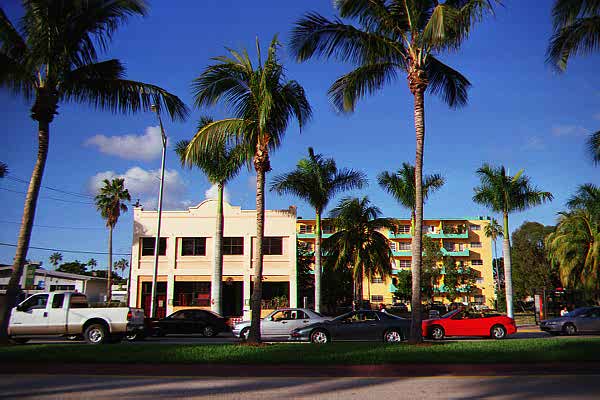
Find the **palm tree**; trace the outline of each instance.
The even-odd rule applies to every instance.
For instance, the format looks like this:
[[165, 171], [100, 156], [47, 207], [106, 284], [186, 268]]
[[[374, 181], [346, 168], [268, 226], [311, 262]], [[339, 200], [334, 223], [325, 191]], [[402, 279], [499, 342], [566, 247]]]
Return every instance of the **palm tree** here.
[[107, 302], [111, 302], [111, 293], [112, 281], [111, 277], [112, 267], [112, 236], [113, 230], [122, 212], [126, 212], [128, 209], [125, 203], [132, 200], [128, 190], [124, 186], [124, 178], [116, 178], [111, 181], [107, 179], [103, 180], [104, 184], [99, 193], [95, 198], [96, 207], [106, 221], [106, 225], [109, 229], [108, 252], [107, 289]]
[[425, 132], [424, 111], [424, 97], [426, 91], [438, 95], [453, 109], [466, 104], [469, 81], [457, 71], [442, 62], [437, 55], [448, 50], [457, 50], [469, 34], [472, 26], [487, 12], [492, 10], [491, 0], [447, 0], [443, 2], [424, 0], [335, 0], [334, 4], [341, 18], [355, 20], [360, 27], [344, 23], [341, 19], [330, 20], [316, 13], [310, 13], [297, 23], [292, 35], [291, 48], [298, 61], [305, 61], [314, 56], [320, 56], [352, 62], [357, 68], [337, 79], [328, 91], [335, 108], [342, 112], [353, 112], [358, 99], [381, 89], [400, 75], [406, 75], [409, 89], [414, 99], [414, 118], [416, 138], [415, 171], [415, 227], [411, 250], [413, 279], [412, 324], [410, 339], [411, 343], [422, 342], [421, 327], [419, 279], [421, 266], [423, 203], [422, 175]]
[[0, 86], [33, 102], [31, 117], [38, 125], [38, 153], [26, 196], [22, 220], [13, 267], [6, 293], [6, 300], [0, 312], [0, 340], [7, 341], [7, 328], [10, 311], [15, 303], [21, 277], [28, 250], [38, 197], [49, 148], [49, 128], [61, 102], [86, 103], [95, 108], [114, 112], [127, 113], [145, 110], [153, 103], [160, 108], [166, 108], [172, 118], [184, 120], [188, 110], [181, 100], [158, 86], [125, 79], [125, 67], [116, 59], [98, 61], [98, 50], [106, 50], [117, 28], [134, 15], [147, 15], [147, 6], [143, 0], [95, 1], [66, 0], [56, 1], [30, 0], [23, 2], [24, 14], [17, 29], [0, 8]]
[[514, 317], [512, 295], [512, 281], [511, 258], [509, 223], [509, 214], [518, 211], [522, 211], [552, 200], [554, 196], [549, 192], [540, 191], [530, 183], [530, 178], [524, 175], [522, 169], [513, 176], [508, 176], [504, 166], [495, 167], [485, 163], [477, 172], [481, 181], [481, 185], [474, 188], [473, 201], [503, 215], [503, 250], [506, 302], [508, 317]]
[[592, 184], [580, 185], [575, 195], [566, 202], [570, 211], [559, 213], [559, 222], [555, 231], [547, 237], [546, 242], [550, 260], [558, 264], [561, 280], [564, 286], [574, 288], [580, 288], [593, 293], [600, 289], [599, 281], [600, 275], [600, 188]]
[[[214, 255], [211, 288], [211, 309], [218, 314], [222, 315], [222, 288], [223, 254], [222, 247], [224, 220], [223, 211], [223, 196], [225, 185], [238, 175], [241, 168], [247, 160], [248, 150], [242, 146], [232, 147], [223, 141], [214, 144], [213, 148], [195, 147], [190, 147], [187, 139], [176, 143], [176, 151], [180, 158], [181, 163], [190, 167], [195, 166], [202, 170], [211, 184], [216, 185], [218, 190], [216, 222], [216, 230], [214, 246]], [[212, 118], [202, 117], [197, 128], [197, 132], [212, 122]]]
[[550, 40], [549, 46], [547, 52], [547, 62], [557, 67], [558, 71], [562, 72], [566, 69], [569, 58], [573, 55], [587, 54], [600, 49], [600, 1], [596, 0], [557, 0], [552, 11], [554, 33]]
[[4, 178], [8, 173], [8, 167], [6, 163], [0, 162], [0, 178]]
[[280, 146], [290, 121], [296, 119], [301, 129], [309, 121], [312, 111], [301, 85], [293, 80], [287, 82], [282, 65], [277, 58], [277, 50], [280, 44], [275, 36], [268, 49], [266, 60], [262, 60], [260, 46], [257, 39], [258, 63], [253, 65], [246, 50], [241, 53], [229, 49], [230, 56], [223, 56], [214, 58], [215, 63], [207, 67], [193, 83], [193, 91], [196, 106], [214, 105], [222, 100], [230, 109], [234, 117], [213, 122], [198, 131], [188, 146], [188, 153], [194, 152], [212, 147], [214, 143], [229, 141], [237, 145], [242, 145], [248, 149], [247, 159], [252, 161], [257, 175], [256, 186], [257, 233], [254, 268], [254, 283], [251, 301], [252, 318], [249, 342], [255, 343], [260, 341], [260, 330], [263, 256], [262, 245], [264, 233], [264, 198], [265, 176], [271, 169], [269, 154]]
[[381, 218], [381, 211], [378, 207], [371, 205], [367, 197], [359, 198], [346, 198], [342, 199], [336, 207], [330, 212], [336, 232], [323, 241], [323, 250], [327, 257], [327, 263], [331, 263], [337, 269], [350, 268], [353, 272], [355, 307], [358, 302], [362, 307], [363, 293], [363, 281], [365, 276], [379, 276], [385, 279], [392, 274], [392, 267], [393, 255], [387, 237], [378, 230], [385, 228], [394, 230], [395, 226], [393, 220], [386, 218]]
[[127, 259], [123, 258], [122, 258], [114, 263], [114, 268], [121, 271], [122, 275], [126, 269], [129, 268], [129, 262]]
[[334, 158], [326, 158], [321, 154], [315, 154], [313, 148], [309, 146], [308, 153], [308, 158], [301, 159], [298, 163], [296, 169], [288, 173], [276, 176], [270, 188], [280, 194], [292, 194], [308, 202], [315, 210], [316, 229], [315, 234], [315, 262], [314, 266], [315, 294], [315, 311], [320, 312], [321, 306], [321, 276], [322, 270], [321, 255], [322, 229], [321, 222], [322, 214], [331, 199], [338, 193], [349, 190], [362, 188], [366, 183], [366, 176], [361, 172], [350, 169], [338, 170]]
[[56, 268], [61, 261], [63, 260], [63, 257], [61, 253], [59, 252], [54, 252], [56, 253], [52, 253], [49, 258], [50, 264], [54, 266]]
[[587, 144], [588, 154], [596, 166], [600, 163], [600, 131], [596, 131], [598, 132], [592, 133], [587, 140]]
[[94, 272], [94, 268], [97, 266], [97, 262], [94, 258], [90, 258], [92, 259], [88, 260], [87, 265], [90, 266], [91, 271], [92, 273]]
[[[497, 239], [503, 237], [503, 232], [502, 227], [494, 217], [489, 224], [485, 226], [484, 231], [485, 236], [492, 239], [494, 246], [494, 260], [498, 259], [497, 258]], [[497, 267], [496, 270], [496, 276], [497, 280], [496, 284], [497, 286], [497, 291], [496, 295], [497, 297], [500, 290], [500, 273]], [[497, 262], [493, 262], [495, 266], [498, 266]]]
[[[403, 206], [411, 211], [411, 224], [414, 225], [416, 215], [415, 206], [416, 203], [415, 198], [416, 191], [415, 184], [415, 167], [405, 162], [397, 172], [393, 173], [386, 171], [379, 174], [377, 178], [380, 186], [390, 194]], [[430, 194], [440, 189], [445, 184], [445, 179], [439, 174], [425, 175], [423, 179], [422, 190], [423, 203], [425, 202]]]

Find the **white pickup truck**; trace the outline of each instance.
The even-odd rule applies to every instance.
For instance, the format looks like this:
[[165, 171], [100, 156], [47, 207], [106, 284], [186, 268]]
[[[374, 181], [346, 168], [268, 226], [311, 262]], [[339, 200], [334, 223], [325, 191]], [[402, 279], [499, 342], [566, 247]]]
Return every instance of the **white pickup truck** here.
[[143, 331], [144, 325], [144, 313], [142, 309], [123, 307], [89, 308], [86, 295], [76, 292], [58, 292], [40, 293], [30, 296], [13, 309], [10, 317], [8, 332], [12, 340], [18, 343], [25, 343], [31, 338], [41, 336], [83, 336], [87, 343], [94, 344], [101, 344], [120, 340], [128, 333]]

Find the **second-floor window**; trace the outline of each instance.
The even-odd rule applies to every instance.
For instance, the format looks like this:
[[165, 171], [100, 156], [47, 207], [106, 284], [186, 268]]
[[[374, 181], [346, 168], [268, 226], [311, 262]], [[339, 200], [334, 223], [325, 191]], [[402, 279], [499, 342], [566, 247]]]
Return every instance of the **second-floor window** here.
[[315, 228], [311, 225], [306, 225], [302, 224], [301, 226], [300, 224], [300, 232], [298, 233], [305, 234], [313, 233], [313, 228]]
[[223, 255], [244, 255], [244, 237], [223, 237]]
[[263, 254], [266, 255], [283, 255], [283, 237], [264, 237], [262, 242]]
[[409, 242], [400, 242], [399, 245], [399, 249], [400, 251], [404, 251], [411, 250], [411, 243]]
[[181, 256], [206, 256], [206, 237], [189, 237], [187, 238], [182, 238], [182, 251]]
[[[141, 241], [141, 256], [154, 256], [155, 241], [155, 237], [144, 237]], [[166, 256], [167, 238], [161, 237], [159, 243], [159, 256]]]
[[398, 227], [398, 233], [403, 234], [409, 234], [410, 232], [410, 225], [401, 225], [399, 226]]
[[400, 260], [399, 265], [400, 268], [411, 268], [411, 260]]
[[470, 230], [473, 231], [479, 231], [480, 229], [480, 225], [475, 224], [471, 224], [470, 226]]
[[444, 243], [443, 247], [444, 245], [445, 250], [453, 252], [454, 250], [455, 252], [455, 244], [451, 242], [446, 242], [448, 243]]
[[471, 242], [470, 245], [471, 248], [480, 248], [482, 247], [482, 243], [480, 242]]
[[476, 260], [471, 260], [471, 265], [475, 266], [479, 266], [483, 265], [483, 260], [477, 259], [479, 260], [474, 259]]

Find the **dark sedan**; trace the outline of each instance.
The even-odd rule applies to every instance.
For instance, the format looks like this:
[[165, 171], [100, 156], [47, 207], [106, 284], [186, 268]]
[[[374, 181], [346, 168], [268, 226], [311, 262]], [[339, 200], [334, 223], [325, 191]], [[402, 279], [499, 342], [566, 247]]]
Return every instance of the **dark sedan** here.
[[227, 330], [226, 318], [207, 310], [197, 309], [186, 309], [177, 311], [167, 317], [151, 322], [151, 328], [153, 335], [162, 336], [170, 334], [201, 334], [207, 337], [213, 337]]
[[574, 335], [578, 333], [596, 333], [600, 332], [600, 307], [581, 307], [583, 308], [578, 308], [568, 313], [564, 316], [552, 319], [541, 321], [540, 325], [540, 329], [553, 335], [565, 334], [568, 335]]
[[332, 320], [317, 323], [293, 330], [290, 335], [290, 340], [303, 341], [309, 341], [315, 343], [327, 343], [333, 341], [372, 341], [399, 342], [403, 340], [408, 336], [408, 332], [410, 328], [410, 320], [394, 316], [385, 312], [367, 310], [351, 311]]

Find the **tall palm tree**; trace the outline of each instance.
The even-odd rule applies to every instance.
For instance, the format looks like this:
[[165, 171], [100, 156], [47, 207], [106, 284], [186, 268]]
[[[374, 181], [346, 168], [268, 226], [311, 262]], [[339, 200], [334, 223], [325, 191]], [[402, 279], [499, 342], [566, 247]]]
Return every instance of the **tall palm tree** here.
[[38, 147], [37, 158], [27, 192], [12, 273], [8, 285], [4, 305], [0, 311], [0, 341], [6, 341], [8, 320], [17, 295], [30, 240], [37, 202], [49, 147], [49, 128], [61, 102], [86, 103], [98, 109], [122, 113], [137, 112], [148, 108], [153, 102], [160, 108], [166, 108], [172, 118], [183, 120], [187, 114], [187, 108], [179, 98], [155, 85], [125, 79], [125, 67], [116, 59], [98, 61], [98, 53], [107, 49], [109, 43], [118, 27], [134, 15], [147, 15], [147, 6], [143, 0], [93, 1], [67, 0], [29, 0], [23, 2], [24, 14], [17, 29], [0, 7], [0, 86], [33, 102], [31, 110], [31, 118], [38, 123]]
[[552, 200], [554, 196], [549, 192], [542, 191], [530, 184], [530, 178], [524, 175], [522, 169], [513, 176], [508, 176], [504, 166], [495, 167], [485, 163], [477, 172], [479, 176], [481, 184], [474, 189], [473, 201], [503, 215], [503, 250], [505, 285], [507, 312], [508, 316], [512, 318], [514, 314], [513, 310], [511, 256], [509, 224], [509, 214], [518, 211], [522, 211]]
[[200, 129], [188, 145], [188, 153], [211, 147], [215, 143], [228, 140], [236, 145], [242, 145], [248, 149], [247, 159], [252, 161], [257, 175], [256, 182], [256, 198], [257, 230], [254, 269], [254, 282], [251, 303], [252, 318], [249, 342], [255, 343], [260, 341], [260, 312], [261, 308], [263, 255], [262, 245], [264, 233], [264, 190], [266, 173], [272, 169], [269, 154], [281, 145], [284, 135], [291, 120], [296, 120], [301, 130], [311, 117], [312, 111], [301, 85], [295, 81], [286, 79], [284, 69], [277, 56], [277, 50], [280, 44], [275, 36], [268, 49], [266, 60], [262, 59], [260, 46], [257, 39], [258, 62], [254, 66], [246, 50], [241, 53], [229, 49], [230, 55], [213, 58], [215, 63], [207, 67], [193, 83], [193, 92], [196, 106], [200, 107], [215, 104], [222, 100], [235, 117], [213, 122]]
[[[190, 167], [195, 166], [202, 170], [211, 184], [216, 185], [218, 190], [217, 199], [216, 230], [214, 245], [214, 253], [211, 289], [211, 310], [222, 315], [222, 288], [223, 254], [222, 247], [224, 220], [223, 211], [223, 197], [225, 185], [238, 175], [241, 168], [247, 161], [248, 150], [242, 146], [233, 147], [222, 141], [214, 144], [213, 148], [197, 147], [190, 147], [187, 139], [177, 143], [175, 148], [182, 164]], [[214, 121], [211, 117], [202, 117], [197, 128], [197, 132]]]
[[[600, 187], [593, 184], [583, 184], [578, 187], [576, 194], [569, 198], [566, 204], [568, 208], [572, 210], [581, 209], [588, 210], [594, 218], [600, 218]], [[596, 222], [600, 223], [600, 219]]]
[[92, 273], [94, 272], [94, 268], [97, 266], [97, 262], [94, 258], [90, 258], [92, 259], [88, 260], [87, 265], [90, 266], [91, 271]]
[[414, 101], [414, 119], [416, 138], [415, 171], [415, 227], [411, 250], [412, 260], [413, 285], [411, 343], [422, 342], [421, 325], [419, 279], [421, 266], [423, 203], [422, 172], [425, 134], [424, 99], [426, 91], [438, 95], [453, 109], [467, 104], [467, 93], [470, 83], [463, 75], [440, 60], [437, 55], [445, 51], [457, 51], [468, 36], [473, 25], [492, 9], [491, 0], [447, 0], [443, 2], [427, 0], [335, 0], [334, 5], [340, 17], [356, 21], [359, 27], [345, 23], [340, 19], [330, 20], [316, 13], [310, 13], [297, 23], [292, 33], [291, 48], [298, 61], [304, 61], [315, 56], [337, 59], [355, 64], [357, 68], [337, 79], [329, 89], [329, 95], [335, 107], [342, 112], [353, 112], [358, 99], [378, 91], [401, 75], [405, 75]]
[[54, 252], [56, 253], [52, 253], [49, 258], [50, 264], [54, 266], [56, 268], [63, 259], [63, 257], [61, 253], [59, 252]]
[[[485, 236], [492, 239], [494, 247], [494, 259], [497, 259], [497, 239], [503, 237], [503, 231], [502, 227], [494, 217], [489, 224], [485, 226], [484, 231]], [[496, 281], [497, 291], [496, 295], [498, 298], [498, 294], [500, 290], [500, 273], [497, 267], [498, 266], [497, 262], [492, 263], [496, 266], [496, 273], [497, 283]]]
[[[411, 211], [411, 224], [414, 224], [416, 216], [415, 205], [416, 190], [415, 183], [415, 167], [405, 162], [399, 170], [394, 173], [386, 171], [380, 173], [377, 177], [379, 185], [390, 194], [403, 206]], [[423, 202], [425, 202], [430, 194], [440, 189], [445, 184], [445, 179], [439, 174], [432, 174], [423, 177], [422, 192]]]
[[331, 199], [338, 193], [349, 190], [362, 188], [366, 183], [366, 176], [362, 172], [350, 169], [338, 169], [334, 158], [326, 158], [321, 154], [315, 154], [313, 148], [309, 146], [308, 153], [308, 158], [301, 159], [297, 164], [296, 169], [288, 173], [279, 175], [274, 178], [270, 189], [280, 194], [292, 194], [308, 202], [315, 210], [315, 262], [314, 266], [315, 294], [315, 311], [320, 312], [321, 306], [321, 275], [322, 271], [321, 256], [322, 229], [321, 222], [322, 214]]
[[596, 132], [591, 134], [590, 135], [587, 140], [587, 146], [588, 154], [596, 166], [600, 163], [600, 131]]
[[127, 259], [123, 258], [122, 258], [114, 263], [114, 268], [121, 271], [122, 275], [126, 269], [129, 268], [129, 262]]
[[111, 295], [112, 281], [111, 277], [112, 269], [112, 238], [113, 230], [122, 212], [126, 212], [128, 209], [125, 203], [131, 201], [131, 197], [128, 190], [124, 186], [124, 178], [116, 178], [111, 181], [104, 179], [104, 185], [95, 197], [95, 201], [97, 209], [101, 214], [102, 218], [106, 219], [106, 225], [109, 229], [108, 251], [107, 290], [107, 302], [111, 302]]
[[600, 1], [596, 0], [556, 0], [555, 4], [552, 11], [553, 23], [553, 35], [550, 40], [547, 52], [547, 62], [556, 67], [561, 73], [566, 69], [569, 58], [573, 55], [587, 54], [600, 49]]
[[8, 166], [4, 162], [0, 162], [0, 178], [4, 178], [8, 173]]
[[360, 198], [352, 198], [348, 197], [342, 199], [336, 207], [330, 212], [336, 232], [324, 240], [323, 249], [327, 256], [327, 262], [332, 264], [336, 269], [350, 268], [353, 272], [355, 292], [355, 306], [358, 301], [362, 307], [363, 293], [363, 282], [365, 276], [378, 276], [385, 278], [391, 276], [393, 256], [387, 237], [379, 231], [384, 228], [395, 230], [394, 220], [387, 218], [381, 218], [381, 211], [378, 207], [371, 205], [367, 197]]

